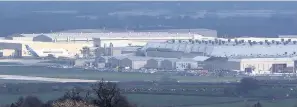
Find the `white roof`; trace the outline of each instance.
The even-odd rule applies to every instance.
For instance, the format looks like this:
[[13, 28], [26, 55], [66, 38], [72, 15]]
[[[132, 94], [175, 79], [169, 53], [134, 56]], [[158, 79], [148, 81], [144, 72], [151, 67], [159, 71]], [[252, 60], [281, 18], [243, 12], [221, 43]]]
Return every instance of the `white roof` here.
[[209, 57], [203, 56], [197, 56], [193, 58], [193, 60], [198, 61], [204, 61], [208, 59], [209, 59]]
[[135, 37], [140, 38], [151, 38], [176, 39], [191, 39], [193, 35], [194, 34], [184, 33], [177, 33], [159, 32], [111, 32], [107, 33], [49, 33], [31, 34], [20, 34], [26, 37], [35, 37], [40, 35], [44, 35], [49, 37], [52, 38], [59, 38], [57, 39], [64, 38], [73, 38], [77, 39], [92, 38], [90, 39], [95, 38], [105, 39], [116, 38], [131, 38]]
[[280, 61], [294, 61], [294, 58], [290, 58], [286, 57], [287, 58], [250, 58], [236, 59], [228, 59], [228, 61], [271, 61], [275, 62]]
[[[202, 40], [192, 40], [192, 42], [184, 40], [178, 41], [180, 40], [176, 40], [175, 42], [170, 41], [166, 42], [150, 42], [145, 45], [141, 50], [145, 51], [146, 49], [151, 48], [160, 48], [165, 49], [163, 48], [173, 51], [179, 51], [187, 53], [196, 52], [200, 52], [204, 53], [208, 56], [221, 57], [238, 58], [261, 57], [292, 57], [297, 56], [297, 39], [291, 39], [291, 42], [288, 42], [285, 46], [280, 40], [284, 38], [272, 38], [267, 42], [270, 42], [268, 46], [265, 42], [265, 39], [257, 38], [249, 38], [253, 41], [259, 41], [263, 43], [261, 44], [259, 43], [250, 45], [247, 41], [247, 40], [243, 40], [247, 42], [235, 44], [237, 43], [233, 41], [229, 42], [225, 40], [225, 44], [219, 44], [217, 39], [217, 42], [213, 44], [208, 42], [208, 40], [203, 40], [206, 42], [202, 43]], [[276, 41], [280, 42], [282, 44], [276, 44]], [[284, 39], [284, 41], [288, 41], [288, 39]], [[273, 45], [272, 40], [275, 40]], [[213, 43], [216, 40], [212, 40]]]

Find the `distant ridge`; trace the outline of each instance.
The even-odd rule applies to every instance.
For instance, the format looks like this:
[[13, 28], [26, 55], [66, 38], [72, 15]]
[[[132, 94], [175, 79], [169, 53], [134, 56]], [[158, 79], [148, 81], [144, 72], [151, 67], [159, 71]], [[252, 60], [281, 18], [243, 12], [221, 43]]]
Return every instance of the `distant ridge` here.
[[121, 29], [75, 29], [71, 30], [67, 30], [56, 32], [57, 33], [97, 33], [112, 32], [135, 32], [133, 30], [129, 31]]

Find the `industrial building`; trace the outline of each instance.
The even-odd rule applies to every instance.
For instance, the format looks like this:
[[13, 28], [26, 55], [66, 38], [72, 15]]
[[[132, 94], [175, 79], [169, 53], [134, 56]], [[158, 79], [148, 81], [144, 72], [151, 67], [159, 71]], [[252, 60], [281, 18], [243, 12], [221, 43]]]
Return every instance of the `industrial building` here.
[[166, 59], [162, 61], [161, 62], [160, 69], [171, 70], [175, 70], [176, 66], [176, 62], [180, 59]]
[[269, 73], [293, 73], [297, 72], [295, 70], [294, 62], [295, 63], [294, 59], [290, 58], [253, 58], [251, 59], [241, 59], [239, 60], [240, 66], [240, 71], [250, 72], [258, 74]]
[[0, 48], [4, 54], [2, 55], [7, 56], [21, 57], [26, 56], [31, 56], [31, 55], [28, 51], [25, 46], [26, 45], [30, 46], [31, 48], [37, 51], [41, 51], [47, 49], [61, 49], [65, 50], [70, 53], [77, 54], [81, 54], [82, 48], [85, 47], [92, 47], [92, 44], [84, 43], [61, 43], [45, 42], [41, 42], [25, 41], [7, 40], [0, 40]]
[[161, 61], [165, 59], [159, 58], [153, 58], [148, 60], [147, 61], [147, 65], [146, 63], [145, 68], [150, 69], [160, 69], [161, 65]]
[[264, 38], [260, 39], [250, 38], [253, 40], [239, 40], [235, 39], [231, 40], [231, 39], [224, 41], [219, 39], [202, 40], [200, 39], [183, 41], [181, 40], [177, 41], [157, 42], [150, 42], [145, 45], [141, 50], [146, 56], [155, 57], [159, 57], [165, 54], [172, 53], [166, 57], [171, 57], [194, 56], [198, 56], [198, 55], [218, 57], [239, 58], [255, 58], [264, 57], [268, 58], [273, 57], [291, 57], [296, 56], [297, 49], [295, 48], [297, 45], [297, 40], [293, 39], [288, 39], [274, 38], [265, 40]]
[[210, 58], [204, 62], [204, 69], [211, 70], [209, 71], [220, 70], [239, 71], [241, 71], [247, 73], [258, 74], [277, 73], [295, 73], [296, 71], [296, 58], [249, 58], [237, 59], [217, 58]]
[[217, 32], [216, 30], [208, 29], [166, 29], [164, 30], [145, 30], [145, 32], [163, 32], [178, 33], [189, 33], [189, 32], [193, 34], [198, 34], [202, 35], [206, 37], [218, 37]]
[[149, 60], [149, 58], [143, 57], [129, 57], [125, 58], [121, 60], [120, 61], [120, 66], [126, 68], [133, 69], [137, 69], [144, 68], [147, 63], [147, 60]]
[[120, 67], [130, 69], [137, 69], [144, 68], [147, 63], [147, 59], [148, 60], [151, 58], [144, 57], [128, 56], [118, 56], [114, 57], [110, 57], [107, 62], [109, 64], [106, 64], [110, 66], [109, 67], [113, 68]]
[[98, 39], [100, 39], [100, 44], [106, 44], [113, 43], [115, 48], [116, 47], [135, 46], [142, 46], [146, 44], [147, 42], [152, 41], [164, 41], [172, 39], [183, 40], [193, 39], [194, 36], [199, 34], [183, 33], [178, 33], [158, 32], [111, 32], [107, 33], [51, 33], [31, 34], [22, 34], [10, 35], [13, 37], [7, 37], [7, 39], [12, 40], [25, 40], [41, 42], [65, 42], [72, 43], [74, 42], [79, 43], [83, 42], [84, 43], [94, 42], [98, 42]]
[[175, 68], [176, 70], [180, 70], [195, 69], [203, 69], [201, 62], [196, 61], [193, 59], [192, 59], [186, 58], [188, 59], [181, 59], [175, 62]]
[[[90, 33], [65, 33], [59, 32], [61, 33], [49, 33], [27, 34], [16, 34], [10, 35], [6, 37], [2, 40], [0, 42], [1, 43], [0, 48], [3, 53], [3, 56], [11, 56], [15, 57], [30, 56], [29, 52], [26, 50], [24, 45], [30, 46], [33, 50], [37, 50], [37, 51], [45, 49], [62, 49], [67, 51], [73, 54], [82, 54], [83, 48], [87, 47], [91, 49], [92, 53], [94, 51], [95, 57], [97, 53], [101, 55], [110, 56], [129, 53], [133, 53], [137, 51], [140, 46], [144, 46], [148, 42], [154, 41], [155, 42], [164, 42], [171, 39], [182, 40], [194, 39], [201, 36], [197, 33], [181, 32], [182, 33], [174, 32], [175, 33], [167, 32], [112, 32]], [[97, 51], [92, 50], [92, 47], [103, 47], [106, 46], [105, 50], [95, 50]], [[111, 48], [106, 45], [112, 44], [115, 48]], [[126, 48], [119, 48], [121, 47], [128, 47]]]

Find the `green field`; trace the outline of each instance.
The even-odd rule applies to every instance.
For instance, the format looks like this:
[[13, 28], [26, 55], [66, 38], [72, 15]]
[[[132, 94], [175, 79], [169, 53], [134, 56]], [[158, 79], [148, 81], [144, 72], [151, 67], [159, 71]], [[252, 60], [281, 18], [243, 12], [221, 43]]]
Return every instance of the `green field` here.
[[[92, 71], [88, 70], [74, 69], [56, 69], [43, 67], [39, 67], [5, 66], [0, 66], [0, 75], [17, 75], [30, 76], [53, 77], [66, 78], [89, 79], [99, 79], [103, 78], [107, 80], [120, 81], [147, 81], [158, 80], [165, 75], [171, 75], [169, 74], [164, 74], [160, 73], [156, 74], [130, 73], [101, 72]], [[246, 107], [247, 104], [251, 105], [256, 103], [256, 100], [244, 102], [248, 99], [233, 97], [223, 97], [190, 95], [188, 96], [183, 93], [185, 95], [167, 95], [145, 94], [137, 94], [125, 94], [130, 101], [136, 104], [140, 107], [166, 107], [170, 106], [181, 107]], [[17, 100], [17, 98], [21, 96], [32, 95], [39, 97], [45, 101], [59, 97], [63, 95], [63, 92], [52, 92], [48, 93], [41, 93], [21, 94], [17, 95], [13, 94], [0, 94], [0, 101], [3, 105], [3, 101], [7, 104]], [[259, 99], [261, 96], [274, 95], [278, 95], [283, 96], [287, 94], [297, 95], [295, 90], [297, 89], [295, 84], [290, 84], [290, 87], [293, 87], [293, 91], [290, 90], [291, 88], [276, 87], [272, 89], [269, 87], [264, 87], [257, 91], [250, 93], [254, 96], [259, 96]], [[190, 77], [180, 76], [170, 76], [170, 78], [174, 78], [182, 82], [212, 82], [237, 81], [241, 78], [231, 77], [202, 77], [194, 76]], [[290, 99], [285, 99], [282, 97], [283, 99], [268, 100], [260, 99], [258, 100], [266, 107], [293, 107], [296, 103], [297, 99], [293, 97]], [[203, 85], [182, 85], [182, 88], [188, 89], [209, 88], [219, 88], [226, 87], [223, 85], [217, 86]], [[20, 83], [37, 82], [35, 81], [5, 80], [0, 80], [0, 83]], [[177, 88], [181, 88], [181, 86], [172, 84], [173, 85], [159, 86], [169, 89], [179, 87]], [[215, 93], [211, 91], [206, 91], [201, 94], [208, 94], [210, 95]]]
[[[246, 107], [246, 105], [251, 105], [257, 103], [257, 101], [244, 102], [244, 99], [237, 98], [219, 97], [210, 97], [192, 96], [172, 95], [156, 95], [136, 94], [126, 94], [127, 98], [133, 103], [138, 105], [138, 107], [166, 107], [170, 106], [179, 107]], [[282, 100], [278, 99], [280, 100], [270, 100], [268, 101], [264, 100], [260, 101], [263, 106], [266, 107], [294, 107], [297, 103], [296, 104], [297, 99], [286, 99]], [[55, 92], [51, 93], [33, 94], [29, 94], [32, 95], [39, 96], [42, 100], [46, 101], [48, 100], [57, 98], [63, 94], [64, 93], [58, 92]], [[1, 95], [0, 100], [0, 102], [6, 102], [6, 104], [13, 102], [11, 101], [15, 101], [21, 96], [27, 96], [24, 94], [22, 95]]]

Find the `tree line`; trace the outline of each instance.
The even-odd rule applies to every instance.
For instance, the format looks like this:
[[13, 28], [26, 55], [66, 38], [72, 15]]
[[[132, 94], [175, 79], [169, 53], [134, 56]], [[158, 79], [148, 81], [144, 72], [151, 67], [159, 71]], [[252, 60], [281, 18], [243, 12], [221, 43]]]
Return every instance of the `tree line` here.
[[4, 105], [3, 107], [135, 107], [137, 106], [133, 104], [128, 101], [125, 96], [122, 95], [116, 83], [108, 82], [104, 82], [102, 78], [102, 81], [99, 82], [91, 85], [91, 87], [85, 92], [84, 93], [80, 90], [75, 88], [67, 92], [61, 97], [57, 99], [48, 101], [46, 102], [42, 102], [38, 97], [32, 96], [21, 97], [15, 102], [8, 105]]

